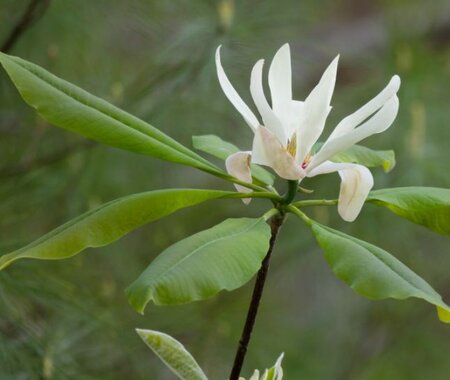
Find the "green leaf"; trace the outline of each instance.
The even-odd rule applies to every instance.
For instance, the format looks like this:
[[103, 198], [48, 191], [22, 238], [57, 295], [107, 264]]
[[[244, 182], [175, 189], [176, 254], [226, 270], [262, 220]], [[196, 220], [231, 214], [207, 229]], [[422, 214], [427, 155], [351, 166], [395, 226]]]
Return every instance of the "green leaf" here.
[[336, 275], [359, 294], [371, 299], [383, 299], [387, 298], [402, 299], [413, 297], [422, 299], [436, 306], [440, 320], [450, 324], [450, 308], [443, 301], [440, 295], [423, 279], [390, 254], [382, 249], [366, 242], [314, 222], [311, 226], [314, 234], [325, 255], [326, 260]]
[[186, 380], [207, 380], [206, 376], [191, 354], [187, 351], [183, 345], [172, 337], [166, 334], [159, 332], [150, 330], [136, 329], [138, 334], [147, 345], [166, 365], [179, 379]]
[[331, 161], [338, 162], [344, 162], [355, 163], [363, 165], [367, 167], [376, 167], [381, 166], [385, 172], [389, 172], [394, 168], [396, 163], [395, 158], [395, 154], [393, 150], [387, 150], [383, 151], [379, 150], [373, 150], [364, 146], [354, 145], [348, 149], [337, 154], [331, 158]]
[[181, 304], [208, 298], [223, 290], [233, 290], [245, 284], [259, 269], [269, 247], [270, 229], [264, 218], [253, 219], [247, 218], [229, 219], [211, 228], [195, 234], [174, 244], [160, 254], [127, 290], [129, 302], [138, 312], [142, 313], [150, 300], [159, 305]]
[[57, 77], [38, 66], [20, 58], [0, 53], [0, 61], [25, 101], [36, 110], [45, 120], [54, 125], [66, 129], [102, 143], [123, 149], [186, 165], [192, 166], [219, 176], [226, 177], [225, 173], [194, 152], [174, 140], [159, 130], [139, 119], [99, 98], [94, 96], [70, 83]]
[[[330, 161], [337, 162], [354, 163], [363, 165], [367, 167], [376, 167], [381, 166], [385, 172], [389, 172], [394, 168], [396, 163], [395, 158], [395, 154], [393, 150], [379, 151], [381, 150], [375, 150], [359, 145], [353, 145], [353, 146], [344, 151], [340, 152], [332, 157]], [[318, 151], [323, 144], [324, 143], [318, 143], [314, 145], [313, 151]]]
[[426, 187], [401, 187], [372, 191], [369, 195], [367, 201], [377, 205], [386, 207], [396, 214], [413, 222], [424, 226], [438, 233], [446, 235], [450, 235], [450, 189]]
[[222, 191], [186, 189], [172, 189], [146, 192], [124, 197], [111, 201], [83, 214], [50, 232], [25, 247], [0, 257], [0, 270], [16, 260], [24, 258], [45, 259], [50, 260], [68, 258], [89, 247], [98, 247], [108, 245], [131, 231], [147, 223], [157, 220], [182, 208], [195, 205], [208, 200], [220, 198], [236, 197], [236, 193]]
[[[222, 160], [226, 160], [227, 157], [234, 153], [235, 153], [241, 150], [234, 145], [221, 139], [220, 137], [213, 135], [204, 135], [200, 136], [192, 136], [193, 144], [194, 148], [209, 154]], [[254, 178], [265, 184], [273, 185], [275, 176], [269, 172], [258, 165], [252, 164], [251, 167], [252, 174]]]

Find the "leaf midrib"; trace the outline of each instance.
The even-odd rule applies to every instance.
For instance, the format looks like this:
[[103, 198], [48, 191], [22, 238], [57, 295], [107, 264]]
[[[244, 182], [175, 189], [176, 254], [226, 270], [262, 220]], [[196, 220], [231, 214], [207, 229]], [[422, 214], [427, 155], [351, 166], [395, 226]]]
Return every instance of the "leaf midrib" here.
[[221, 237], [213, 241], [209, 241], [193, 250], [190, 254], [186, 256], [181, 260], [177, 262], [172, 266], [171, 266], [166, 270], [165, 271], [160, 273], [157, 277], [155, 277], [154, 283], [156, 283], [162, 278], [166, 276], [171, 272], [174, 270], [186, 260], [188, 259], [199, 250], [204, 248], [209, 245], [225, 239], [233, 237], [237, 235], [239, 235], [246, 232], [252, 228], [262, 220], [258, 219], [246, 229], [233, 234], [231, 234], [227, 236]]
[[[371, 256], [376, 258], [379, 262], [383, 263], [388, 269], [402, 280], [411, 286], [417, 291], [418, 291], [426, 297], [421, 296], [421, 298], [430, 299], [425, 291], [418, 287], [413, 283], [412, 283], [400, 273], [396, 271], [386, 262], [376, 254], [371, 252], [368, 248], [361, 244], [354, 238], [350, 238], [349, 240], [368, 251], [371, 253]], [[439, 301], [441, 302], [440, 297], [437, 293], [433, 296], [437, 296]], [[339, 236], [342, 238], [346, 238], [343, 236], [337, 230]], [[411, 272], [415, 274], [415, 272], [411, 270]], [[436, 301], [432, 301], [432, 303], [436, 303]], [[404, 264], [399, 261], [403, 266]], [[382, 248], [377, 248], [380, 249]]]
[[[165, 141], [161, 140], [156, 136], [152, 136], [133, 126], [120, 118], [116, 117], [97, 107], [93, 104], [89, 104], [84, 98], [84, 100], [78, 96], [69, 93], [56, 83], [46, 78], [38, 72], [24, 65], [19, 61], [13, 59], [12, 61], [24, 70], [26, 70], [38, 79], [69, 98], [94, 111], [116, 122], [120, 123], [136, 132], [144, 137], [164, 145], [164, 146], [172, 151], [192, 160], [195, 160], [197, 163], [205, 165], [207, 161], [199, 160], [192, 151], [192, 155], [188, 155], [186, 152], [178, 150], [173, 146], [167, 144]], [[141, 120], [137, 119], [147, 127], [152, 127]], [[206, 164], [212, 169], [216, 169], [211, 163]], [[92, 95], [86, 92], [86, 96], [94, 96]], [[180, 148], [185, 149], [185, 147], [180, 144]], [[166, 137], [171, 140], [170, 136], [163, 136]], [[97, 101], [103, 102], [102, 98]], [[85, 92], [82, 88], [78, 89]], [[112, 108], [116, 106], [110, 105]], [[156, 135], [159, 133], [156, 130]], [[178, 145], [176, 141], [173, 142]], [[131, 114], [130, 117], [134, 117]], [[104, 102], [108, 105], [110, 104]]]

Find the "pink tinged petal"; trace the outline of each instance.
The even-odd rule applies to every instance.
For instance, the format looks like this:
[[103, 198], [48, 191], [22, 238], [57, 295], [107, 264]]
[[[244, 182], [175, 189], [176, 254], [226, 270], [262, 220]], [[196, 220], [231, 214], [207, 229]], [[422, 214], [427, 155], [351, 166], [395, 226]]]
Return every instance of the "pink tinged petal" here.
[[[252, 183], [252, 178], [250, 165], [251, 157], [251, 152], [238, 152], [231, 155], [226, 159], [225, 164], [228, 173], [234, 177], [240, 180], [245, 182]], [[252, 190], [241, 185], [235, 184], [237, 191], [245, 193], [252, 192]], [[242, 200], [245, 204], [249, 204], [252, 198], [243, 198]]]
[[269, 69], [268, 79], [272, 102], [272, 107], [275, 113], [284, 124], [284, 117], [292, 99], [292, 84], [291, 61], [290, 49], [289, 44], [286, 43], [278, 50], [273, 59]]
[[345, 163], [335, 163], [327, 161], [309, 172], [308, 177], [312, 177], [317, 175], [329, 173], [338, 171], [341, 181], [340, 192], [338, 202], [338, 211], [341, 217], [346, 221], [350, 222], [354, 221], [359, 214], [369, 193], [373, 186], [373, 177], [369, 169], [361, 165]]
[[252, 161], [254, 163], [271, 167], [281, 178], [292, 180], [297, 180], [303, 178], [306, 174], [304, 170], [296, 163], [294, 159], [287, 151], [274, 134], [264, 127], [258, 127], [255, 133], [253, 142]]
[[335, 85], [339, 56], [337, 56], [326, 69], [319, 82], [306, 99], [303, 104], [302, 121], [297, 133], [297, 152], [296, 156], [297, 162], [302, 163], [314, 144], [321, 135], [324, 128], [326, 119], [331, 109], [330, 104]]
[[335, 138], [329, 138], [325, 143], [317, 154], [313, 156], [312, 160], [308, 167], [310, 171], [339, 152], [348, 148], [371, 135], [383, 132], [391, 126], [396, 117], [399, 106], [399, 102], [397, 96], [394, 95], [391, 99], [389, 99], [379, 111], [368, 120], [355, 129], [353, 129], [346, 133]]
[[220, 50], [221, 46], [219, 46], [216, 51], [216, 57], [215, 55], [217, 73], [220, 85], [222, 89], [226, 96], [233, 105], [240, 113], [244, 119], [253, 131], [258, 127], [260, 123], [254, 114], [241, 98], [230, 82], [224, 71], [221, 63], [220, 54]]
[[280, 121], [277, 117], [268, 103], [264, 93], [262, 81], [262, 76], [264, 60], [259, 60], [254, 66], [251, 74], [250, 89], [252, 97], [259, 112], [262, 118], [264, 126], [268, 128], [273, 133], [276, 135], [282, 144], [287, 144], [287, 136]]
[[344, 118], [336, 127], [328, 139], [339, 137], [349, 132], [355, 128], [361, 123], [378, 110], [398, 92], [401, 82], [399, 76], [395, 74], [391, 79], [387, 86], [375, 97], [352, 114]]

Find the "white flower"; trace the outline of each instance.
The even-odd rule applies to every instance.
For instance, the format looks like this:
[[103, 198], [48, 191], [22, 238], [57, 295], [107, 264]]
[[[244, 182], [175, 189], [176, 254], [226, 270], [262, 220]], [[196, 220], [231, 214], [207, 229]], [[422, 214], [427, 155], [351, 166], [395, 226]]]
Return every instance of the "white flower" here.
[[[274, 366], [270, 369], [266, 369], [263, 375], [260, 378], [260, 372], [256, 369], [253, 374], [249, 379], [250, 380], [282, 380], [283, 376], [283, 371], [281, 365], [284, 356], [283, 352], [278, 358]], [[239, 380], [245, 380], [242, 376]]]
[[[270, 106], [263, 92], [262, 75], [264, 60], [259, 60], [252, 69], [250, 84], [250, 91], [254, 102], [262, 118], [262, 124], [237, 93], [224, 72], [220, 59], [220, 45], [216, 52], [216, 64], [219, 81], [226, 96], [243, 117], [254, 133], [252, 151], [238, 152], [228, 157], [226, 164], [228, 172], [240, 180], [251, 182], [250, 163], [271, 167], [281, 178], [300, 181], [304, 178], [337, 171], [341, 178], [338, 212], [345, 221], [353, 221], [358, 215], [373, 184], [373, 178], [369, 170], [362, 165], [346, 163], [334, 163], [328, 160], [337, 153], [344, 150], [371, 135], [382, 132], [391, 126], [398, 112], [398, 99], [396, 95], [400, 85], [400, 79], [396, 74], [380, 93], [354, 113], [344, 118], [336, 127], [317, 153], [313, 154], [311, 150], [323, 131], [326, 119], [331, 109], [330, 103], [335, 84], [338, 60], [339, 56], [334, 59], [323, 74], [319, 82], [304, 101], [292, 100], [291, 62], [289, 45], [285, 44], [276, 53], [269, 68], [268, 79], [271, 96]], [[238, 191], [247, 192], [251, 190], [241, 186], [237, 186]]]

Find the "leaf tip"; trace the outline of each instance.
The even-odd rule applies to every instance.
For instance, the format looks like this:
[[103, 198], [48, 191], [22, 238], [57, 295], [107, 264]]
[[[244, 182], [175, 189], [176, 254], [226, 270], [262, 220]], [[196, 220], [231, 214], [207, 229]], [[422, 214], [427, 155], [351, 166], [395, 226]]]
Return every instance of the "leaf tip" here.
[[437, 312], [439, 320], [444, 323], [450, 323], [450, 309], [447, 307], [444, 308], [443, 306], [437, 306]]

